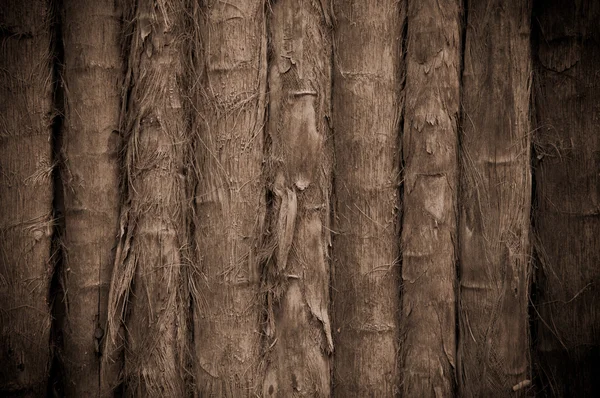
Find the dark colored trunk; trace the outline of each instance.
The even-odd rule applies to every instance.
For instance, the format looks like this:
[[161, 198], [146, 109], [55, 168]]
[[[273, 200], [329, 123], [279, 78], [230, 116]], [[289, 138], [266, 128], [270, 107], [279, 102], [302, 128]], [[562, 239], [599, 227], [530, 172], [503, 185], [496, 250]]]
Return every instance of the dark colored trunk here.
[[126, 396], [155, 397], [184, 397], [184, 379], [186, 340], [184, 282], [181, 277], [182, 249], [188, 244], [186, 216], [187, 202], [184, 169], [189, 139], [182, 88], [186, 85], [184, 70], [185, 0], [160, 0], [155, 2], [133, 1], [127, 4], [126, 20], [128, 43], [128, 62], [125, 86], [128, 90], [127, 103], [122, 116], [122, 127], [125, 134], [125, 180], [124, 201], [121, 213], [121, 238], [111, 285], [109, 316], [109, 343], [119, 342], [120, 326], [124, 323], [124, 358], [123, 381]]
[[328, 250], [330, 243], [330, 206], [332, 149], [330, 131], [331, 49], [329, 8], [322, 7], [318, 1], [279, 0], [273, 5], [269, 31], [272, 42], [272, 55], [269, 78], [270, 103], [268, 129], [271, 142], [271, 151], [268, 164], [269, 186], [274, 198], [271, 210], [270, 244], [267, 250], [268, 321], [267, 328], [268, 344], [266, 373], [263, 389], [263, 396], [289, 397], [294, 396], [324, 397], [330, 396], [330, 369], [329, 356], [333, 349], [329, 311], [329, 291], [330, 269]]
[[38, 397], [45, 392], [48, 375], [50, 352], [49, 344], [51, 320], [48, 300], [49, 286], [53, 270], [51, 262], [51, 239], [53, 230], [52, 187], [53, 162], [52, 153], [53, 94], [52, 89], [53, 78], [51, 44], [51, 15], [48, 1], [17, 1], [4, 0], [0, 8], [0, 203], [2, 208], [0, 212], [0, 396]]
[[530, 269], [529, 226], [531, 188], [530, 165], [530, 120], [529, 109], [531, 72], [530, 47], [530, 0], [487, 0], [468, 2], [463, 79], [463, 107], [461, 141], [461, 202], [459, 232], [460, 296], [460, 335], [458, 347], [458, 385], [461, 396], [505, 396], [524, 395], [530, 382], [528, 314], [528, 302]]
[[333, 254], [333, 328], [335, 352], [333, 395], [340, 397], [371, 395], [390, 396], [401, 390], [398, 363], [400, 294], [399, 273], [399, 196], [400, 172], [399, 131], [401, 103], [400, 93], [403, 71], [401, 63], [402, 46], [401, 35], [404, 18], [404, 3], [390, 0], [369, 1], [333, 0], [333, 9], [335, 17], [333, 111], [335, 158], [335, 208]]
[[262, 172], [263, 154], [263, 135], [266, 100], [266, 46], [265, 5], [262, 0], [239, 0], [225, 1], [209, 0], [200, 8], [197, 24], [200, 31], [197, 53], [199, 64], [196, 82], [197, 115], [196, 120], [196, 158], [198, 181], [195, 198], [195, 239], [197, 252], [192, 294], [195, 298], [194, 315], [194, 331], [196, 362], [195, 381], [198, 393], [202, 396], [252, 396], [262, 389], [260, 365], [261, 320], [263, 300], [259, 293], [260, 282], [259, 263], [256, 251], [263, 225], [265, 206]]
[[[122, 15], [113, 0], [84, 1], [74, 0], [63, 0], [62, 24], [64, 49], [63, 82], [66, 95], [63, 141], [64, 168], [63, 173], [65, 218], [64, 229], [64, 289], [66, 293], [66, 314], [62, 326], [62, 361], [65, 373], [65, 395], [76, 397], [93, 397], [101, 395], [100, 378], [101, 344], [107, 319], [108, 292], [113, 266], [118, 226], [119, 198], [119, 114], [121, 103], [122, 62], [120, 36]], [[119, 365], [111, 366], [111, 370], [104, 373], [116, 383]]]
[[404, 172], [404, 185], [402, 237], [402, 321], [403, 339], [401, 347], [403, 366], [403, 391], [405, 396], [434, 397], [451, 397], [454, 389], [456, 358], [456, 263], [458, 168], [458, 127], [461, 48], [461, 4], [458, 0], [408, 2], [408, 38], [406, 60], [405, 106], [403, 144]]
[[534, 1], [534, 26], [536, 30], [535, 106], [537, 121], [534, 143], [536, 157], [535, 170], [536, 187], [535, 198], [535, 213], [536, 253], [539, 260], [536, 309], [537, 321], [537, 368], [540, 378], [539, 393], [546, 396], [583, 397], [600, 396], [600, 313], [597, 309], [598, 297], [597, 287], [600, 282], [600, 216], [600, 133], [598, 120], [600, 113], [600, 3], [593, 0], [566, 1]]

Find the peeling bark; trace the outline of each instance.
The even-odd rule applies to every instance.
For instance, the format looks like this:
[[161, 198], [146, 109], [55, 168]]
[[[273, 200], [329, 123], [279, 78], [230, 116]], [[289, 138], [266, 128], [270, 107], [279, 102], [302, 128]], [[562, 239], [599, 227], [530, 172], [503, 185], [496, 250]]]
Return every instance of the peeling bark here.
[[50, 280], [53, 272], [50, 260], [51, 237], [53, 229], [52, 198], [52, 106], [52, 83], [50, 15], [49, 4], [45, 1], [3, 1], [0, 14], [0, 200], [2, 207], [0, 219], [0, 395], [12, 395], [24, 397], [43, 395], [47, 384], [50, 351], [49, 340], [51, 320], [48, 299]]
[[534, 3], [537, 52], [533, 55], [536, 62], [535, 104], [537, 123], [534, 139], [536, 157], [535, 228], [537, 239], [536, 253], [539, 260], [537, 287], [537, 365], [541, 383], [538, 394], [549, 396], [600, 396], [600, 314], [596, 308], [598, 300], [597, 286], [600, 282], [600, 241], [597, 236], [600, 229], [600, 125], [598, 119], [600, 112], [600, 2], [588, 0], [580, 0], [575, 2], [541, 1]]
[[456, 318], [455, 309], [456, 259], [455, 245], [457, 234], [458, 158], [457, 154], [460, 75], [461, 17], [461, 4], [456, 0], [408, 2], [408, 36], [406, 62], [405, 108], [403, 144], [404, 170], [404, 184], [402, 238], [402, 328], [404, 337], [401, 348], [403, 361], [403, 396], [436, 397], [448, 397], [453, 395], [456, 361]]
[[530, 379], [528, 321], [528, 302], [530, 269], [529, 224], [531, 188], [530, 165], [530, 122], [529, 109], [531, 66], [530, 53], [530, 0], [487, 0], [468, 3], [463, 80], [463, 123], [461, 135], [461, 202], [459, 231], [460, 293], [460, 338], [458, 346], [458, 375], [459, 391], [462, 396], [506, 396], [525, 395], [527, 388], [513, 392], [513, 387]]
[[201, 65], [198, 69], [196, 159], [198, 170], [198, 181], [195, 199], [196, 214], [195, 235], [197, 258], [194, 280], [194, 330], [196, 361], [196, 387], [200, 396], [251, 396], [260, 391], [262, 381], [260, 377], [261, 306], [259, 269], [256, 251], [264, 218], [265, 206], [262, 175], [264, 118], [266, 102], [266, 39], [264, 5], [263, 0], [235, 0], [226, 2], [211, 0], [202, 6], [199, 24], [202, 48], [197, 52]]
[[401, 25], [404, 21], [404, 3], [385, 0], [363, 2], [348, 0], [334, 0], [334, 74], [333, 107], [335, 160], [335, 212], [333, 252], [334, 275], [333, 282], [333, 323], [335, 352], [333, 396], [344, 397], [358, 395], [392, 396], [400, 390], [398, 355], [400, 295], [398, 264], [399, 258], [399, 176], [400, 172], [399, 135], [400, 110], [402, 105], [400, 94], [402, 70], [401, 59], [402, 50]]
[[126, 84], [129, 92], [123, 118], [125, 137], [126, 196], [121, 213], [121, 241], [118, 248], [109, 301], [109, 344], [119, 344], [120, 325], [125, 324], [123, 381], [126, 396], [184, 396], [185, 344], [186, 340], [184, 282], [181, 275], [182, 249], [188, 242], [186, 220], [187, 201], [184, 169], [188, 140], [183, 93], [184, 72], [183, 43], [185, 0], [167, 1], [133, 1], [127, 5], [126, 21], [130, 40]]
[[330, 371], [329, 356], [333, 348], [329, 315], [329, 262], [328, 249], [330, 242], [331, 145], [328, 121], [330, 114], [331, 62], [331, 45], [328, 9], [323, 10], [320, 3], [314, 0], [281, 0], [273, 4], [269, 31], [272, 42], [272, 56], [269, 79], [269, 120], [268, 127], [272, 149], [268, 164], [270, 188], [275, 198], [271, 216], [274, 222], [270, 229], [273, 253], [267, 262], [268, 314], [267, 334], [268, 338], [267, 366], [262, 396], [295, 396], [328, 397], [330, 393]]
[[[101, 395], [100, 378], [101, 344], [107, 319], [108, 295], [118, 228], [119, 196], [119, 114], [121, 103], [122, 62], [120, 52], [121, 12], [112, 0], [85, 1], [63, 0], [63, 40], [65, 50], [63, 72], [66, 107], [64, 123], [63, 150], [66, 165], [63, 171], [65, 211], [64, 259], [66, 302], [67, 313], [62, 327], [63, 335], [62, 360], [65, 372], [65, 395], [94, 397]], [[104, 374], [114, 382], [118, 379], [119, 363]]]

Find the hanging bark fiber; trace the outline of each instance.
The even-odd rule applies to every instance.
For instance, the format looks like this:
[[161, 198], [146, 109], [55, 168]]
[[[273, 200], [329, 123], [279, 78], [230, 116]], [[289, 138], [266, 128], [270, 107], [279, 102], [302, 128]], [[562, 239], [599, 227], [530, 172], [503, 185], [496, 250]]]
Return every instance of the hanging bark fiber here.
[[457, 157], [461, 46], [461, 5], [457, 0], [410, 1], [408, 7], [404, 130], [403, 139], [404, 174], [404, 209], [402, 229], [402, 324], [403, 390], [405, 396], [434, 397], [448, 397], [453, 395], [456, 351], [456, 299], [455, 295], [457, 219], [458, 161]]
[[400, 297], [399, 274], [399, 195], [400, 172], [399, 131], [401, 103], [400, 93], [402, 72], [401, 59], [402, 50], [401, 25], [404, 21], [404, 2], [385, 0], [363, 2], [348, 0], [333, 0], [335, 18], [334, 41], [334, 73], [333, 108], [335, 155], [335, 215], [333, 253], [334, 270], [333, 287], [334, 335], [335, 353], [333, 394], [339, 397], [371, 395], [378, 396], [391, 396], [400, 390], [398, 355]]
[[583, 397], [600, 396], [600, 313], [597, 308], [600, 277], [600, 241], [597, 236], [600, 229], [600, 133], [598, 120], [600, 109], [600, 3], [592, 0], [582, 0], [573, 2], [539, 1], [535, 7], [536, 35], [536, 86], [535, 98], [537, 125], [534, 141], [536, 154], [535, 174], [536, 182], [535, 230], [538, 240], [536, 250], [540, 264], [537, 283], [537, 367], [540, 377], [539, 394], [543, 396]]
[[38, 397], [44, 394], [48, 375], [50, 350], [49, 339], [51, 322], [48, 298], [50, 280], [53, 271], [50, 260], [51, 238], [53, 229], [52, 184], [53, 163], [52, 156], [52, 84], [50, 16], [49, 4], [45, 1], [3, 1], [0, 20], [0, 203], [2, 207], [0, 214], [0, 396]]
[[126, 23], [130, 30], [124, 36], [129, 38], [127, 75], [125, 84], [128, 94], [126, 107], [123, 111], [123, 130], [125, 134], [125, 201], [121, 215], [121, 235], [111, 287], [109, 306], [108, 354], [112, 354], [120, 340], [119, 335], [123, 322], [126, 330], [123, 378], [126, 396], [184, 396], [184, 382], [186, 332], [183, 294], [184, 286], [181, 275], [182, 249], [187, 243], [186, 209], [184, 163], [189, 143], [182, 90], [184, 80], [183, 65], [185, 21], [185, 0], [167, 1], [151, 1], [127, 2]]
[[239, 0], [225, 1], [209, 0], [202, 7], [197, 24], [200, 32], [202, 48], [197, 48], [198, 68], [196, 154], [198, 178], [195, 200], [195, 237], [197, 256], [192, 294], [194, 298], [194, 331], [196, 362], [196, 389], [201, 396], [255, 396], [262, 387], [262, 379], [259, 375], [262, 305], [264, 301], [259, 295], [260, 279], [257, 250], [266, 208], [262, 174], [266, 86], [266, 48], [265, 5], [262, 0]]
[[330, 243], [331, 142], [328, 121], [330, 116], [331, 50], [329, 7], [322, 7], [318, 0], [280, 0], [273, 4], [270, 31], [272, 51], [269, 79], [269, 116], [268, 129], [271, 142], [271, 152], [268, 163], [269, 185], [274, 198], [270, 216], [271, 221], [266, 276], [268, 291], [268, 322], [267, 327], [268, 345], [266, 374], [262, 396], [297, 396], [330, 397], [330, 373], [329, 356], [333, 348], [329, 315], [329, 291], [330, 269], [328, 250]]
[[[93, 397], [101, 395], [100, 380], [101, 343], [107, 318], [108, 293], [117, 241], [119, 202], [119, 115], [121, 103], [122, 68], [120, 35], [122, 17], [113, 0], [82, 1], [76, 0], [63, 0], [63, 30], [64, 56], [63, 77], [66, 102], [63, 139], [64, 169], [62, 173], [65, 205], [64, 259], [66, 303], [67, 314], [62, 328], [63, 334], [62, 360], [65, 372], [65, 392], [66, 396]], [[109, 378], [116, 382], [120, 365], [111, 365], [112, 372], [105, 372]]]
[[529, 108], [531, 71], [529, 32], [531, 8], [529, 0], [488, 0], [468, 2], [463, 81], [463, 130], [461, 136], [461, 203], [459, 233], [460, 291], [460, 337], [458, 348], [459, 393], [463, 396], [512, 396], [525, 394], [530, 379], [528, 325], [528, 293], [530, 271], [529, 224], [531, 188], [530, 165], [530, 131]]

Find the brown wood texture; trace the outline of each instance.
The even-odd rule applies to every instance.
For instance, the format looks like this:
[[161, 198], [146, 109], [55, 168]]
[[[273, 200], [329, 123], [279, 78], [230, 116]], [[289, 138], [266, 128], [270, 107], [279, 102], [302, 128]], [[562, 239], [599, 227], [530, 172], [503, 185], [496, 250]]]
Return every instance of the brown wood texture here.
[[260, 366], [261, 320], [263, 299], [260, 294], [260, 272], [257, 250], [265, 212], [265, 197], [262, 174], [266, 95], [266, 28], [265, 3], [261, 0], [236, 0], [224, 2], [211, 0], [202, 4], [197, 21], [200, 32], [197, 79], [196, 157], [198, 180], [195, 195], [195, 218], [196, 265], [193, 280], [197, 292], [194, 310], [194, 331], [196, 362], [195, 381], [200, 396], [250, 396], [261, 390]]
[[456, 266], [458, 171], [458, 137], [462, 17], [460, 1], [451, 0], [409, 2], [407, 18], [408, 29], [407, 34], [405, 100], [403, 141], [404, 181], [402, 236], [402, 342], [403, 396], [435, 397], [451, 396], [454, 392], [456, 359]]
[[34, 397], [42, 395], [45, 391], [50, 360], [50, 347], [49, 343], [51, 319], [48, 298], [50, 281], [53, 271], [51, 263], [51, 241], [53, 230], [53, 193], [52, 176], [53, 172], [52, 139], [53, 108], [52, 85], [53, 66], [51, 43], [51, 10], [47, 1], [5, 1], [1, 3], [0, 22], [1, 31], [0, 56], [0, 203], [2, 207], [0, 214], [0, 395]]
[[529, 345], [528, 302], [530, 271], [529, 230], [531, 195], [530, 146], [531, 127], [529, 109], [531, 77], [530, 36], [530, 0], [468, 2], [462, 93], [462, 129], [460, 139], [461, 172], [459, 237], [460, 331], [458, 346], [458, 386], [460, 396], [505, 396], [524, 395], [528, 389], [512, 390], [531, 379]]
[[400, 294], [399, 271], [399, 211], [400, 155], [399, 144], [400, 116], [402, 103], [400, 94], [403, 72], [401, 64], [402, 44], [402, 26], [405, 15], [404, 3], [386, 0], [365, 2], [346, 0], [333, 0], [333, 10], [335, 21], [334, 36], [333, 115], [335, 159], [334, 237], [332, 251], [334, 272], [332, 285], [334, 353], [333, 380], [333, 395], [339, 397], [358, 395], [391, 396], [400, 391], [400, 368], [398, 363]]
[[331, 243], [330, 214], [332, 144], [328, 121], [331, 116], [331, 30], [330, 9], [316, 0], [281, 0], [273, 4], [270, 21], [271, 53], [269, 72], [269, 117], [267, 128], [270, 140], [270, 150], [267, 168], [269, 187], [274, 199], [270, 211], [271, 224], [266, 266], [268, 348], [266, 354], [267, 366], [262, 396], [293, 396], [330, 397], [330, 358], [333, 348], [329, 310], [330, 263], [328, 250]]
[[0, 0], [0, 396], [33, 396], [362, 397], [596, 396], [600, 394], [600, 316], [597, 307], [600, 175], [600, 2], [595, 0], [201, 0]]
[[[64, 162], [62, 173], [64, 189], [64, 255], [63, 266], [66, 315], [61, 325], [62, 335], [61, 358], [65, 373], [65, 394], [69, 396], [101, 396], [100, 378], [101, 348], [107, 317], [108, 292], [113, 268], [120, 204], [119, 180], [120, 176], [118, 153], [120, 145], [119, 121], [120, 117], [123, 71], [121, 52], [121, 25], [122, 13], [113, 0], [87, 2], [64, 0], [62, 4], [62, 35], [64, 51], [64, 63], [62, 70], [65, 98], [65, 110], [62, 141]], [[108, 378], [117, 380], [119, 365], [112, 366]]]
[[600, 2], [585, 0], [571, 2], [550, 1], [539, 3], [534, 13], [536, 23], [535, 84], [534, 96], [536, 120], [536, 129], [534, 137], [536, 189], [535, 193], [534, 214], [538, 268], [536, 311], [537, 320], [536, 365], [538, 369], [540, 396], [597, 396], [600, 392], [600, 314], [597, 309], [598, 301], [597, 286], [600, 280], [600, 216], [600, 24]]
[[167, 0], [154, 3], [133, 0], [126, 4], [125, 21], [129, 30], [129, 38], [125, 86], [127, 95], [122, 117], [122, 126], [125, 136], [124, 163], [125, 195], [121, 216], [121, 235], [111, 286], [109, 317], [110, 324], [109, 339], [119, 345], [118, 333], [123, 333], [124, 361], [122, 380], [126, 396], [183, 396], [185, 391], [184, 381], [186, 340], [185, 310], [184, 284], [181, 276], [182, 250], [188, 243], [186, 222], [187, 200], [183, 173], [189, 139], [182, 88], [184, 62], [183, 58], [184, 0]]

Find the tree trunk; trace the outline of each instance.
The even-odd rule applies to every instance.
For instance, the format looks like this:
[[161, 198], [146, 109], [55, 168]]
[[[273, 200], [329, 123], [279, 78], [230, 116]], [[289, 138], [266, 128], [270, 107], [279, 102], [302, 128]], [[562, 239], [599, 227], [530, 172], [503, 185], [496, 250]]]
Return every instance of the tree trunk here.
[[45, 1], [7, 1], [2, 2], [0, 16], [0, 149], [0, 245], [0, 395], [28, 397], [41, 396], [45, 391], [48, 375], [50, 347], [49, 340], [51, 320], [48, 300], [49, 286], [53, 270], [50, 260], [51, 235], [53, 230], [52, 183], [53, 164], [52, 153], [52, 83], [50, 15], [49, 4]]
[[408, 8], [408, 37], [406, 63], [405, 109], [403, 143], [404, 171], [404, 215], [402, 227], [402, 275], [403, 285], [402, 318], [404, 337], [402, 345], [403, 369], [403, 390], [405, 396], [434, 397], [448, 397], [453, 395], [456, 351], [456, 300], [455, 293], [456, 267], [455, 260], [458, 178], [458, 115], [459, 109], [461, 25], [461, 5], [457, 0], [410, 2]]
[[536, 308], [539, 316], [537, 320], [537, 355], [541, 382], [540, 395], [582, 397], [600, 395], [600, 383], [597, 378], [600, 371], [600, 314], [595, 306], [598, 294], [594, 287], [600, 282], [600, 241], [597, 236], [600, 229], [600, 155], [600, 134], [598, 123], [600, 96], [600, 3], [590, 0], [582, 0], [574, 2], [540, 1], [535, 8], [537, 27], [536, 81], [535, 104], [538, 124], [534, 139], [537, 164], [535, 168], [536, 190], [535, 232], [538, 237], [537, 257], [540, 261]]
[[328, 397], [330, 393], [330, 373], [329, 356], [333, 348], [329, 315], [329, 289], [330, 269], [328, 251], [330, 243], [331, 140], [328, 122], [330, 115], [331, 64], [330, 9], [315, 0], [280, 0], [272, 6], [270, 37], [272, 41], [272, 55], [269, 78], [270, 103], [268, 128], [271, 141], [271, 154], [268, 165], [270, 187], [274, 200], [271, 217], [272, 254], [267, 262], [268, 306], [267, 334], [269, 338], [266, 374], [262, 396], [295, 396]]
[[[64, 60], [63, 73], [66, 104], [63, 135], [65, 166], [63, 171], [65, 218], [64, 249], [65, 290], [67, 294], [67, 312], [64, 323], [62, 356], [66, 378], [65, 391], [66, 396], [94, 397], [100, 395], [100, 375], [101, 343], [107, 318], [108, 290], [111, 276], [118, 225], [119, 197], [119, 114], [121, 103], [122, 62], [120, 53], [121, 13], [112, 0], [87, 1], [63, 0], [63, 30]], [[111, 366], [110, 378], [116, 381], [119, 366]]]
[[126, 197], [122, 212], [122, 236], [111, 287], [109, 339], [115, 337], [119, 329], [119, 320], [125, 323], [125, 362], [123, 376], [126, 396], [183, 396], [186, 334], [181, 273], [182, 256], [180, 250], [188, 244], [186, 218], [187, 201], [185, 195], [184, 164], [188, 143], [188, 137], [182, 88], [184, 83], [184, 51], [182, 34], [185, 30], [185, 0], [147, 2], [146, 0], [127, 4], [126, 24], [132, 29], [126, 35], [130, 38], [126, 84], [129, 93], [123, 121], [125, 136]]
[[399, 252], [399, 176], [400, 172], [399, 129], [401, 102], [400, 91], [403, 73], [401, 63], [402, 46], [401, 27], [404, 21], [404, 3], [388, 0], [361, 2], [349, 0], [333, 0], [333, 6], [336, 23], [334, 33], [334, 76], [333, 103], [335, 155], [335, 215], [333, 251], [334, 274], [332, 291], [333, 295], [335, 359], [333, 374], [335, 396], [342, 397], [358, 395], [390, 396], [399, 391], [398, 343], [399, 338], [398, 315], [400, 309], [398, 268]]
[[202, 48], [197, 52], [201, 65], [198, 71], [198, 105], [196, 155], [198, 170], [198, 183], [195, 197], [196, 215], [195, 238], [197, 253], [197, 269], [193, 278], [195, 287], [194, 334], [196, 353], [196, 385], [200, 396], [251, 396], [259, 391], [262, 381], [259, 376], [261, 314], [263, 301], [259, 294], [260, 278], [256, 250], [264, 218], [265, 206], [262, 172], [266, 82], [266, 34], [264, 4], [262, 0], [233, 0], [228, 2], [209, 0], [200, 11], [202, 16], [198, 22]]
[[[463, 127], [461, 137], [461, 204], [459, 234], [460, 292], [460, 338], [458, 346], [459, 391], [462, 396], [515, 396], [513, 390], [526, 385], [530, 379], [528, 326], [529, 248], [529, 224], [531, 187], [530, 168], [530, 132], [529, 109], [531, 68], [529, 35], [530, 17], [530, 0], [488, 1], [469, 2], [467, 10], [467, 24], [463, 79]], [[521, 396], [527, 390], [522, 388], [516, 393]]]

